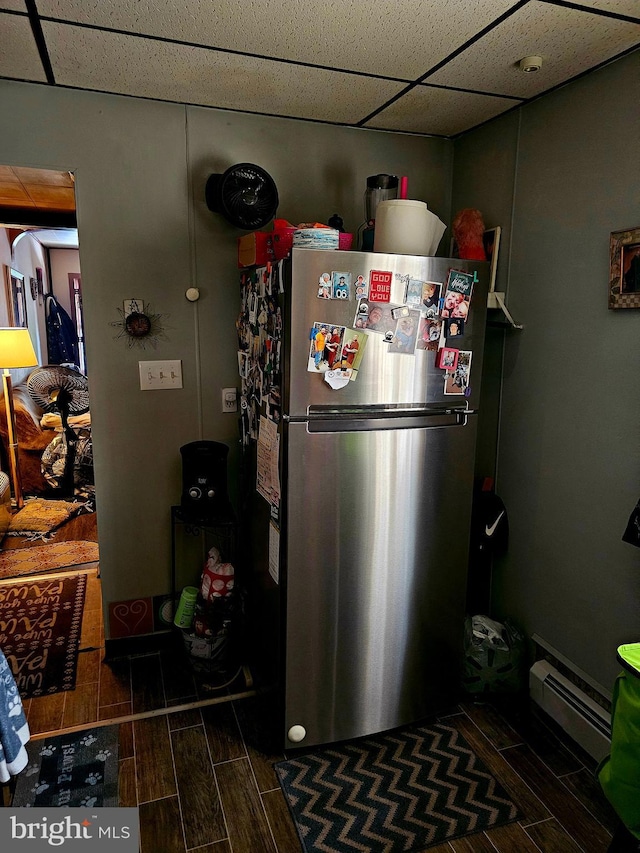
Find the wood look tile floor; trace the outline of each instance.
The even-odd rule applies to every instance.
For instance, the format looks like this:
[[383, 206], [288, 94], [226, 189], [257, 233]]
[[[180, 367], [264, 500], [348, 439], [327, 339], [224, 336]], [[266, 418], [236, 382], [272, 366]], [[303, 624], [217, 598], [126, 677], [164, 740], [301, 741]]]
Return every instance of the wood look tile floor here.
[[[99, 577], [90, 577], [83, 626], [76, 690], [24, 702], [33, 738], [75, 727], [88, 727], [100, 721], [136, 716], [120, 723], [120, 805], [140, 807], [141, 853], [299, 853], [301, 847], [272, 766], [285, 755], [268, 747], [266, 716], [258, 696], [214, 695], [195, 681], [178, 649], [105, 662]], [[594, 764], [577, 746], [558, 736], [553, 724], [531, 706], [466, 702], [440, 718], [459, 730], [512, 797], [523, 816], [518, 822], [431, 848], [430, 853], [568, 853], [605, 853], [617, 822], [594, 777]], [[197, 707], [183, 707], [191, 702], [200, 703]], [[204, 698], [214, 702], [203, 706]]]

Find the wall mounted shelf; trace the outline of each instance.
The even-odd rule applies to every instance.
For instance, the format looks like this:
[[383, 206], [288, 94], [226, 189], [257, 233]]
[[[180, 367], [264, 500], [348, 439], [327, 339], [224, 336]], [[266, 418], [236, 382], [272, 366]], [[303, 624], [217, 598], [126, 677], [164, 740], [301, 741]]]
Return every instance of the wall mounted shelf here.
[[[523, 329], [523, 325], [516, 323], [509, 311], [506, 305], [504, 292], [490, 291], [487, 296], [487, 305], [488, 309], [494, 309], [501, 310], [507, 320], [510, 327], [520, 330]], [[491, 323], [491, 325], [508, 325], [504, 323]]]

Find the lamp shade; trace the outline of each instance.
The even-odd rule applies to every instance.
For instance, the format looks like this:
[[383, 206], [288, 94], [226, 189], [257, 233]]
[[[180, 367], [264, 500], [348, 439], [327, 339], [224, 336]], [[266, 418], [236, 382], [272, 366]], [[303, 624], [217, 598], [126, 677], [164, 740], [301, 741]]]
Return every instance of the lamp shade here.
[[0, 368], [10, 369], [17, 368], [37, 366], [38, 362], [28, 329], [11, 327], [13, 328], [0, 328]]

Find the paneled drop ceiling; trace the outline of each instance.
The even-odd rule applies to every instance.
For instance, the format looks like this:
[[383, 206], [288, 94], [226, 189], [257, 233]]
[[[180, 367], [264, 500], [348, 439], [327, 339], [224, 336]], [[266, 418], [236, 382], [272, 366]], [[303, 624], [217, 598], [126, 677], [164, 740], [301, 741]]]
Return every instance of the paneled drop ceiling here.
[[[320, 4], [293, 0], [135, 0], [0, 0], [0, 77], [43, 84], [353, 126], [453, 137], [637, 48], [640, 44], [640, 0], [415, 0], [326, 0]], [[543, 62], [539, 72], [524, 74], [517, 62], [527, 55], [541, 55]]]
[[6, 166], [0, 164], [0, 226], [5, 224], [75, 226], [76, 222], [75, 205], [74, 178], [70, 172]]

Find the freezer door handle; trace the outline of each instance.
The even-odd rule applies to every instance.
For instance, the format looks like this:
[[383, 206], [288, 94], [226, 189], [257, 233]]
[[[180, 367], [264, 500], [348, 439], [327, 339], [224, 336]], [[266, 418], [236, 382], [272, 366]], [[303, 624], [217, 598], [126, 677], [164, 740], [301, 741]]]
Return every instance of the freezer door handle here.
[[290, 423], [306, 423], [308, 433], [318, 433], [352, 431], [366, 431], [386, 429], [425, 428], [467, 426], [469, 415], [476, 415], [476, 410], [464, 407], [452, 407], [429, 410], [423, 409], [395, 409], [357, 410], [353, 409], [310, 412], [307, 417], [283, 415], [283, 418]]

